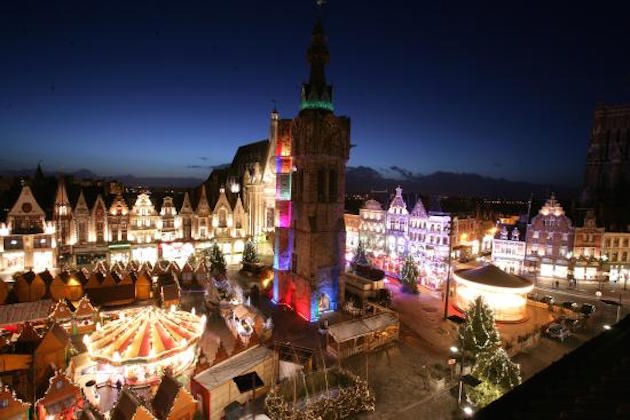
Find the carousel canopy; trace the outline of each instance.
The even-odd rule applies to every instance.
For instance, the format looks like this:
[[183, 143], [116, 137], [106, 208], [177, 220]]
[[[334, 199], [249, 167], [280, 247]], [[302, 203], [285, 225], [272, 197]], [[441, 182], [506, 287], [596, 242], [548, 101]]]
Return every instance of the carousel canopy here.
[[168, 357], [184, 350], [191, 345], [196, 344], [205, 327], [205, 316], [200, 317], [184, 311], [164, 310], [153, 306], [127, 310], [120, 312], [120, 318], [107, 324], [92, 334], [85, 341], [90, 353], [93, 359], [109, 363], [120, 364], [153, 361]]

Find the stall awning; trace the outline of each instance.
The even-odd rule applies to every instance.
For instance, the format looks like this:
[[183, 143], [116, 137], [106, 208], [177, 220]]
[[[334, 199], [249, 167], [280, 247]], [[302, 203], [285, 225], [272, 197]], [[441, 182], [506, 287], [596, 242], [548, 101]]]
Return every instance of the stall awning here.
[[265, 384], [255, 371], [243, 375], [237, 376], [232, 379], [237, 386], [240, 393], [243, 393], [260, 387]]

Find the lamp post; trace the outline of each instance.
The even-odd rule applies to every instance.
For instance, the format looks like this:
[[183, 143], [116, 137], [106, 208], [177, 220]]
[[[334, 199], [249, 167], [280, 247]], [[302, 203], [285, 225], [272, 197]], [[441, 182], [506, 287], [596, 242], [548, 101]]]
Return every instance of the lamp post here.
[[451, 269], [452, 257], [452, 241], [453, 235], [452, 216], [451, 219], [448, 223], [446, 227], [449, 239], [448, 242], [448, 266], [446, 286], [445, 297], [445, 303], [444, 310], [443, 319], [446, 320], [448, 316], [448, 306], [450, 290]]
[[463, 389], [463, 373], [464, 357], [465, 351], [463, 347], [463, 345], [461, 351], [455, 346], [451, 346], [450, 351], [454, 354], [460, 353], [461, 356], [460, 361], [460, 372], [459, 376], [458, 395], [458, 405], [461, 405]]

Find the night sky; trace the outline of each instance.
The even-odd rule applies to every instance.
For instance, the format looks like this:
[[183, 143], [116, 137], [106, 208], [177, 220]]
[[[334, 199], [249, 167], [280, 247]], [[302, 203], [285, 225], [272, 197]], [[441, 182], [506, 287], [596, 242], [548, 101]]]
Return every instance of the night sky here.
[[[271, 100], [275, 98], [281, 117], [294, 117], [299, 107], [299, 84], [309, 76], [305, 55], [317, 9], [309, 0], [260, 1], [148, 2], [83, 2], [0, 2], [0, 167], [6, 169], [33, 168], [40, 159], [48, 171], [87, 169], [102, 175], [180, 176], [207, 177], [211, 166], [230, 162], [238, 145], [267, 137]], [[330, 0], [323, 13], [331, 54], [327, 77], [334, 84], [336, 113], [352, 117], [352, 166], [365, 165], [384, 171], [394, 165], [412, 172], [429, 173], [439, 170], [469, 172], [517, 180], [574, 185], [581, 184], [592, 109], [596, 102], [630, 102], [630, 18], [622, 3], [587, 2], [501, 3], [392, 1], [368, 2]]]

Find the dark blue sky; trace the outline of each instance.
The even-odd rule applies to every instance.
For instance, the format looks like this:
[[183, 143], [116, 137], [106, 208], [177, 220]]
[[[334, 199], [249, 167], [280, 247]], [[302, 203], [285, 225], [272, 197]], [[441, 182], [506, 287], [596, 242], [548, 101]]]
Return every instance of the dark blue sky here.
[[[0, 165], [5, 168], [34, 167], [40, 158], [47, 170], [88, 168], [102, 175], [121, 174], [207, 177], [208, 167], [230, 161], [238, 145], [266, 137], [272, 98], [276, 99], [282, 117], [292, 117], [298, 110], [299, 85], [308, 75], [305, 55], [316, 10], [311, 1], [286, 0], [282, 1], [129, 2], [12, 2], [20, 5], [0, 4]], [[438, 170], [475, 172], [496, 177], [573, 185], [581, 183], [592, 108], [597, 101], [630, 102], [630, 18], [624, 3], [585, 2], [510, 3], [379, 1], [330, 0], [325, 9], [325, 26], [332, 55], [327, 78], [334, 84], [336, 112], [352, 117], [352, 155], [350, 164], [384, 168], [396, 165], [414, 172], [429, 173]]]

